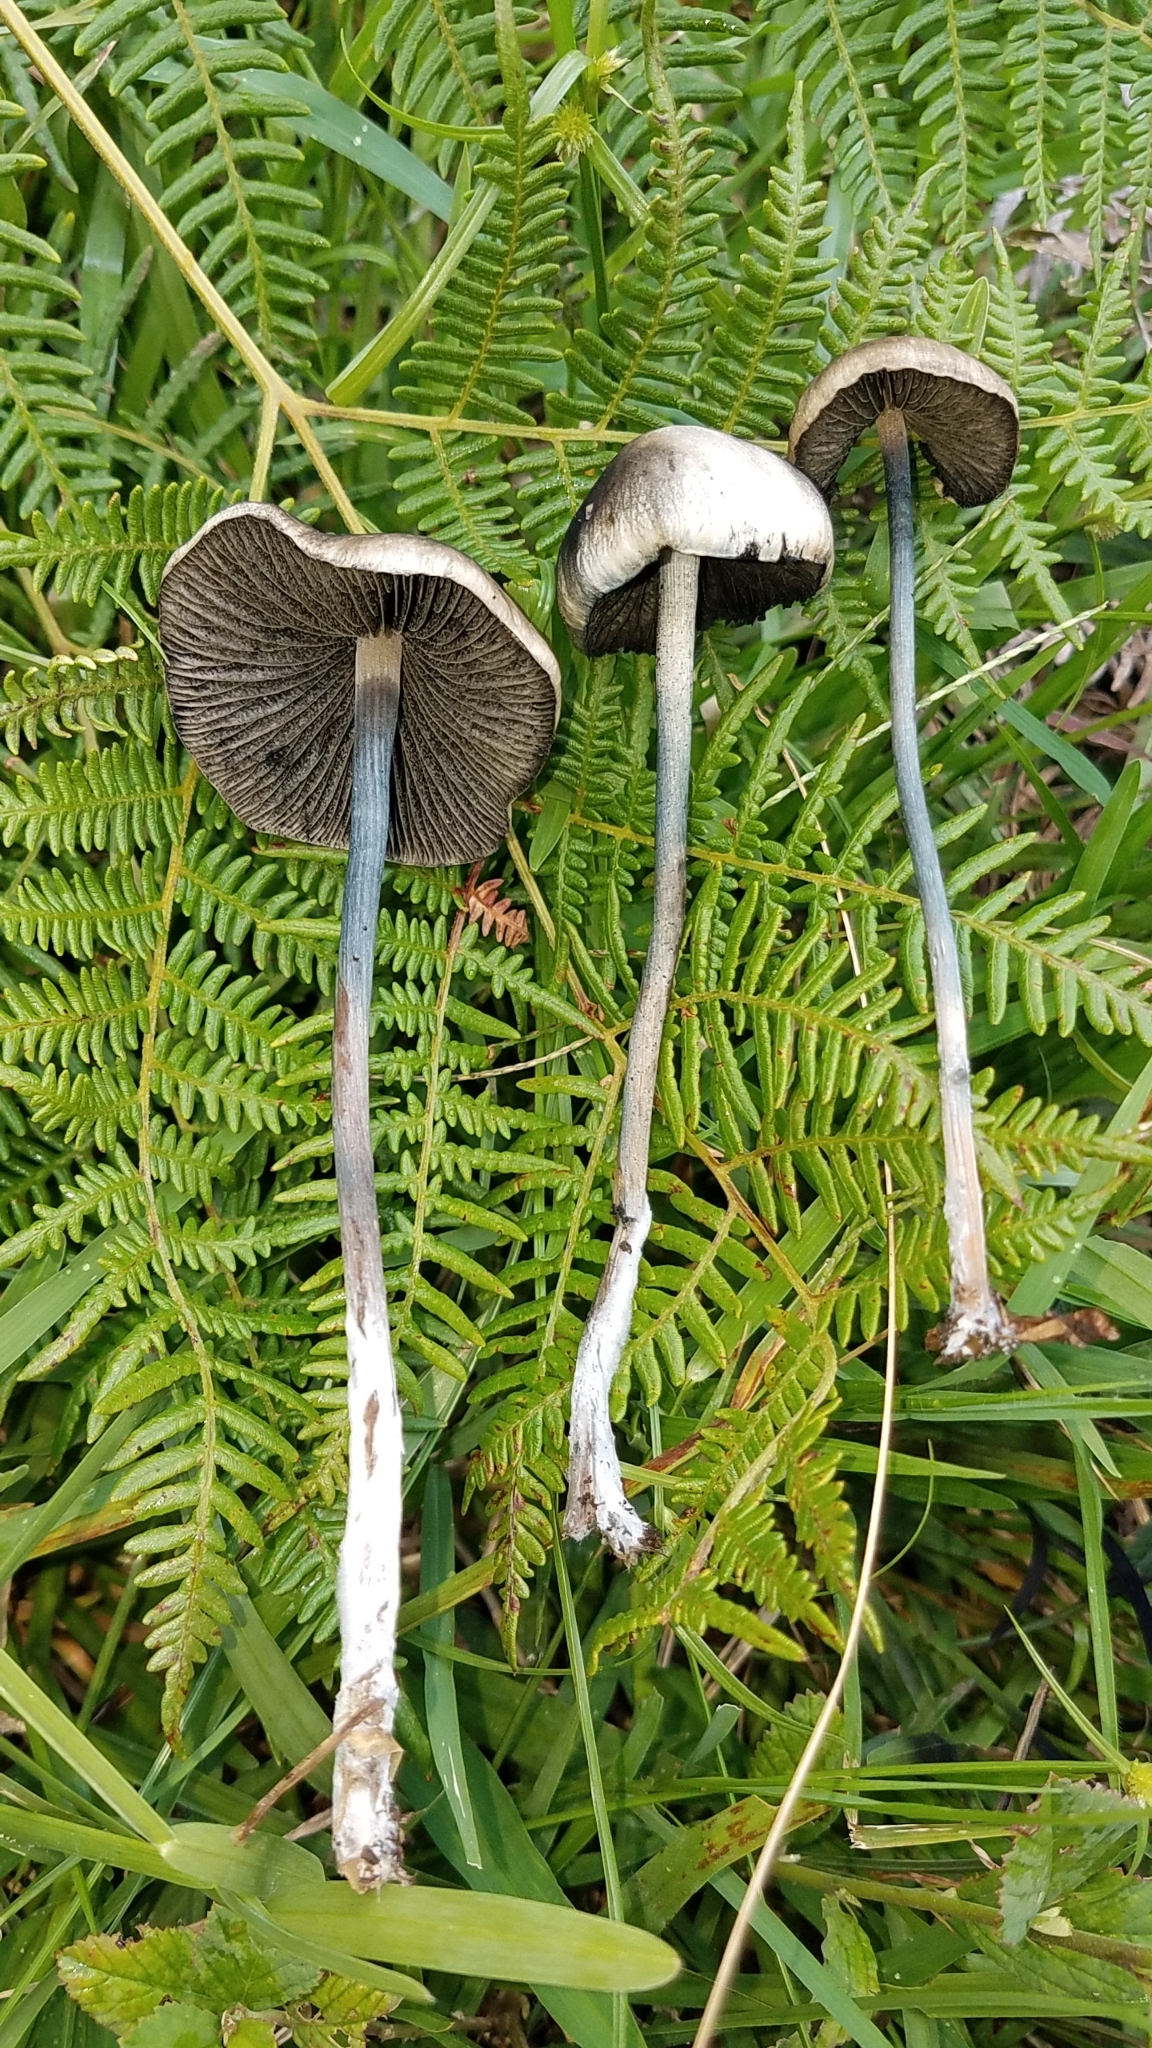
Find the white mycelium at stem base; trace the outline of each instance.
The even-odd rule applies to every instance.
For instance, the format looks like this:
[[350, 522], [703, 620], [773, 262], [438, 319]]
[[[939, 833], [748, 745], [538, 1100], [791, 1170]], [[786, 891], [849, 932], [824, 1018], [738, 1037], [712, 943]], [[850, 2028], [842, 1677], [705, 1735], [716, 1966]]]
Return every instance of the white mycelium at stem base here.
[[885, 470], [890, 549], [890, 679], [893, 747], [898, 794], [924, 920], [933, 990], [939, 1057], [942, 1132], [945, 1160], [945, 1212], [951, 1260], [951, 1300], [939, 1350], [944, 1359], [960, 1360], [1011, 1347], [1013, 1325], [992, 1288], [988, 1274], [982, 1196], [975, 1143], [964, 998], [954, 929], [921, 776], [916, 723], [913, 506], [908, 438], [903, 413], [890, 407], [876, 421]]
[[337, 1749], [334, 1769], [333, 1846], [337, 1869], [359, 1891], [403, 1877], [401, 1830], [391, 1782], [399, 1751], [392, 1732], [396, 1704], [395, 1639], [399, 1604], [403, 1442], [384, 1283], [369, 1112], [368, 1051], [376, 933], [389, 827], [391, 765], [399, 703], [402, 638], [397, 632], [357, 641], [354, 744], [349, 857], [343, 902], [333, 1045], [333, 1129], [347, 1307], [349, 1441], [349, 1489], [337, 1584], [341, 1645], [341, 1685], [333, 1719], [337, 1728], [362, 1715]]
[[609, 1411], [610, 1388], [628, 1339], [643, 1247], [652, 1221], [647, 1194], [648, 1153], [660, 1046], [684, 925], [686, 881], [687, 820], [691, 764], [691, 718], [699, 563], [696, 557], [671, 550], [659, 571], [656, 691], [657, 727], [657, 783], [653, 919], [651, 937], [630, 1036], [614, 1194], [616, 1225], [601, 1283], [579, 1347], [572, 1392], [568, 1502], [564, 1522], [564, 1534], [579, 1539], [597, 1526], [618, 1557], [632, 1560], [650, 1545], [652, 1533], [625, 1497]]

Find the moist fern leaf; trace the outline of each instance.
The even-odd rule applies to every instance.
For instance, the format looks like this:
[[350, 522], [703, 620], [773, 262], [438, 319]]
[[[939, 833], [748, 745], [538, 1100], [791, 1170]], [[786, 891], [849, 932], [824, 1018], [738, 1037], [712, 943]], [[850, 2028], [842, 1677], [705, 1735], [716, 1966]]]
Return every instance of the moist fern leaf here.
[[875, 335], [902, 330], [907, 326], [909, 301], [914, 295], [914, 279], [928, 239], [925, 199], [935, 176], [931, 171], [925, 175], [902, 210], [874, 218], [854, 250], [847, 269], [830, 298], [820, 338], [822, 348], [831, 358]]
[[146, 1010], [147, 978], [140, 962], [126, 968], [110, 963], [82, 968], [77, 975], [61, 969], [55, 979], [29, 980], [5, 989], [0, 1004], [0, 1057], [12, 1062], [19, 1054], [26, 1060], [44, 1064], [55, 1059], [66, 1065], [74, 1055], [85, 1064], [102, 1063], [106, 1051], [120, 1061], [136, 1049]]
[[820, 183], [807, 179], [803, 87], [796, 84], [789, 113], [787, 158], [772, 170], [763, 211], [763, 227], [749, 225], [750, 250], [741, 257], [741, 277], [724, 320], [718, 324], [705, 366], [700, 370], [695, 412], [707, 423], [725, 432], [770, 438], [785, 428], [798, 394], [811, 373], [815, 334], [830, 272], [824, 250], [824, 194]]
[[[63, 274], [58, 251], [49, 242], [8, 221], [0, 223], [0, 389], [0, 489], [18, 489], [19, 517], [27, 519], [46, 505], [77, 506], [81, 500], [102, 496], [116, 487], [99, 412], [88, 389], [91, 373], [74, 307], [79, 293]], [[44, 159], [11, 153], [0, 146], [0, 178], [41, 165]]]
[[810, 115], [833, 154], [840, 178], [861, 218], [891, 212], [906, 199], [914, 160], [914, 146], [902, 100], [890, 91], [892, 30], [868, 0], [814, 0], [792, 22], [776, 27], [768, 0], [761, 0], [760, 13], [775, 30], [773, 63], [794, 69], [805, 83]]
[[80, 866], [71, 875], [55, 869], [34, 869], [0, 906], [0, 933], [59, 956], [68, 955], [77, 960], [90, 960], [99, 949], [140, 959], [150, 956], [159, 929], [163, 884], [153, 854], [146, 850], [136, 864], [96, 869]]
[[993, 0], [931, 0], [901, 20], [896, 47], [909, 51], [898, 78], [917, 106], [920, 132], [939, 171], [931, 190], [948, 234], [959, 236], [965, 231], [996, 167], [994, 139], [1003, 120], [1003, 84], [996, 67], [1002, 44], [996, 32], [999, 12]]
[[[155, 745], [164, 715], [164, 695], [154, 669], [140, 649], [127, 648], [59, 658], [20, 674], [10, 669], [3, 682], [4, 705], [0, 709], [9, 753], [18, 753], [23, 745], [34, 751], [42, 738], [63, 738], [92, 729], [125, 737], [131, 735]], [[22, 538], [0, 536], [0, 564], [34, 567], [34, 546]], [[2, 552], [11, 539], [12, 554]]]
[[704, 296], [708, 289], [714, 252], [713, 232], [718, 216], [711, 202], [720, 176], [707, 130], [689, 119], [686, 108], [678, 102], [666, 71], [654, 0], [644, 0], [642, 19], [650, 107], [648, 140], [652, 156], [651, 196], [636, 264], [618, 278], [614, 305], [595, 335], [583, 328], [574, 335], [568, 357], [579, 390], [575, 398], [557, 394], [550, 411], [560, 424], [573, 424], [590, 415], [600, 429], [611, 427], [639, 431], [665, 423], [679, 406], [691, 411], [696, 335], [705, 323]]
[[38, 511], [33, 514], [30, 536], [6, 535], [0, 540], [0, 567], [29, 567], [39, 588], [51, 581], [56, 593], [92, 607], [105, 583], [117, 601], [123, 597], [135, 572], [147, 604], [155, 605], [161, 573], [170, 553], [189, 539], [226, 501], [221, 487], [201, 478], [145, 490], [137, 485], [124, 506], [116, 492], [100, 510], [88, 502], [76, 506], [62, 505], [51, 521]]
[[1073, 0], [1006, 0], [1003, 12], [1008, 26], [1002, 59], [1009, 83], [1009, 107], [1012, 132], [1021, 161], [1025, 186], [1041, 226], [1046, 224], [1055, 204], [1054, 146], [1061, 133], [1085, 17]]
[[1061, 393], [1059, 422], [1039, 436], [1036, 458], [1092, 518], [1117, 529], [1132, 528], [1144, 534], [1152, 529], [1152, 514], [1135, 499], [1116, 472], [1116, 455], [1107, 426], [1108, 409], [1118, 401], [1121, 386], [1122, 346], [1130, 321], [1127, 263], [1122, 251], [1106, 263], [1100, 284], [1085, 306], [1085, 323], [1077, 336], [1078, 364], [1059, 366]]
[[[453, 125], [484, 125], [500, 100], [502, 85], [499, 58], [492, 34], [492, 9], [471, 0], [392, 0], [380, 17], [374, 40], [374, 60], [391, 65], [391, 98], [395, 104], [418, 113], [425, 121]], [[514, 22], [521, 31], [534, 20], [530, 7], [519, 6], [514, 9]], [[445, 140], [439, 151], [441, 171], [447, 174], [452, 146]]]
[[[418, 343], [401, 368], [396, 395], [408, 409], [448, 418], [490, 417], [523, 428], [532, 424], [520, 401], [535, 388], [538, 374], [530, 364], [559, 360], [559, 305], [554, 295], [564, 238], [560, 226], [567, 202], [567, 176], [554, 157], [554, 122], [533, 120], [510, 7], [502, 34], [501, 65], [507, 105], [502, 128], [489, 130], [478, 172], [496, 189], [496, 203], [437, 305], [433, 333]], [[494, 568], [526, 581], [534, 575], [534, 562], [520, 539], [513, 494], [496, 440], [440, 430], [439, 426], [426, 435], [406, 437], [392, 448], [402, 515]]]
[[[324, 247], [323, 237], [304, 225], [300, 215], [320, 205], [318, 197], [290, 174], [304, 160], [298, 146], [268, 132], [268, 124], [306, 109], [294, 98], [284, 46], [305, 41], [288, 26], [274, 0], [172, 0], [171, 14], [158, 27], [149, 0], [109, 0], [82, 29], [75, 43], [81, 57], [116, 39], [116, 62], [109, 81], [114, 95], [135, 94], [151, 132], [145, 162], [162, 167], [164, 210], [239, 318], [250, 324], [266, 356], [290, 361], [315, 340], [310, 310], [324, 282], [301, 258]], [[265, 98], [246, 89], [242, 74], [246, 67], [285, 73], [285, 95]], [[168, 81], [156, 90], [156, 71]]]
[[169, 742], [160, 758], [153, 747], [133, 737], [96, 751], [78, 763], [47, 759], [39, 770], [32, 795], [25, 786], [0, 786], [0, 835], [8, 846], [19, 840], [31, 849], [45, 843], [52, 854], [99, 850], [121, 858], [140, 848], [165, 846], [175, 833], [180, 815], [183, 768], [175, 745]]

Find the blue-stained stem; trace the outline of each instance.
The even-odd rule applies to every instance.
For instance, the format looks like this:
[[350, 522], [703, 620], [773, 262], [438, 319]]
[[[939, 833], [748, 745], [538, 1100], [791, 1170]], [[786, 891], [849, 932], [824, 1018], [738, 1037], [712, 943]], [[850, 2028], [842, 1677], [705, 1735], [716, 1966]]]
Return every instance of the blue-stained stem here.
[[890, 679], [892, 734], [897, 788], [916, 886], [923, 912], [933, 992], [939, 1060], [942, 1135], [945, 1159], [945, 1212], [951, 1263], [951, 1303], [939, 1340], [940, 1355], [948, 1359], [972, 1358], [1011, 1347], [1013, 1325], [992, 1289], [988, 1274], [983, 1207], [975, 1140], [964, 998], [954, 927], [922, 780], [916, 715], [914, 510], [908, 438], [903, 413], [892, 407], [880, 414], [877, 425], [885, 472], [890, 554]]
[[392, 759], [400, 697], [402, 637], [387, 631], [357, 642], [350, 842], [342, 911], [333, 1042], [333, 1134], [345, 1282], [349, 1377], [349, 1489], [337, 1587], [341, 1637], [341, 1684], [334, 1725], [353, 1724], [335, 1752], [333, 1844], [336, 1865], [357, 1891], [402, 1877], [402, 1840], [391, 1780], [399, 1754], [392, 1732], [397, 1699], [394, 1653], [400, 1590], [400, 1538], [403, 1462], [402, 1432], [384, 1282], [369, 1107], [368, 1055], [376, 934], [389, 828]]

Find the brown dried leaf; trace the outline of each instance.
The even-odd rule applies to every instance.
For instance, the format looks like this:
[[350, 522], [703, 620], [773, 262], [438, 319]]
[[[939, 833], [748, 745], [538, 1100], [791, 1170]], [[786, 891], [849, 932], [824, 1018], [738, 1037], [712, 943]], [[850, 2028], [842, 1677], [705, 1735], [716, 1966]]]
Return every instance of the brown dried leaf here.
[[471, 876], [458, 896], [472, 923], [480, 923], [485, 938], [494, 931], [499, 943], [510, 948], [526, 944], [529, 938], [529, 927], [526, 913], [522, 908], [514, 907], [507, 898], [500, 898], [501, 878], [494, 877], [478, 885]]

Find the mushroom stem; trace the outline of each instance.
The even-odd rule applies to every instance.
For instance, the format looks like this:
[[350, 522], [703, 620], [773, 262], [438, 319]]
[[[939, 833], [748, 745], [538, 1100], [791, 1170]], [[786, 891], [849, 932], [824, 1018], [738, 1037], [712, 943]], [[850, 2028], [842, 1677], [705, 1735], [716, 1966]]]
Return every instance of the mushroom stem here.
[[345, 1282], [350, 1434], [347, 1517], [340, 1553], [337, 1592], [341, 1639], [341, 1685], [334, 1716], [337, 1727], [360, 1716], [335, 1753], [333, 1834], [336, 1867], [361, 1892], [403, 1877], [401, 1830], [391, 1782], [399, 1751], [391, 1731], [398, 1694], [393, 1657], [399, 1597], [403, 1442], [384, 1281], [369, 1112], [368, 1051], [376, 933], [389, 827], [391, 767], [400, 693], [402, 635], [387, 631], [357, 640], [354, 739], [349, 856], [343, 900], [333, 1043], [333, 1130]]
[[988, 1275], [982, 1195], [975, 1143], [965, 1007], [954, 928], [921, 776], [915, 693], [915, 594], [913, 497], [907, 429], [902, 411], [890, 407], [879, 415], [877, 426], [885, 471], [890, 553], [890, 694], [896, 782], [917, 892], [923, 911], [935, 1007], [945, 1171], [944, 1207], [951, 1261], [951, 1302], [938, 1342], [941, 1355], [948, 1360], [974, 1358], [1011, 1347], [1013, 1325], [992, 1288]]
[[648, 1152], [662, 1034], [682, 937], [685, 911], [688, 806], [691, 765], [691, 717], [699, 563], [697, 557], [670, 550], [660, 566], [656, 661], [657, 760], [654, 895], [652, 932], [630, 1035], [614, 1193], [615, 1229], [602, 1279], [578, 1349], [572, 1392], [568, 1497], [563, 1533], [579, 1539], [596, 1527], [617, 1557], [629, 1562], [654, 1544], [654, 1535], [625, 1497], [610, 1414], [611, 1387], [628, 1340], [642, 1252], [652, 1219], [647, 1194]]

